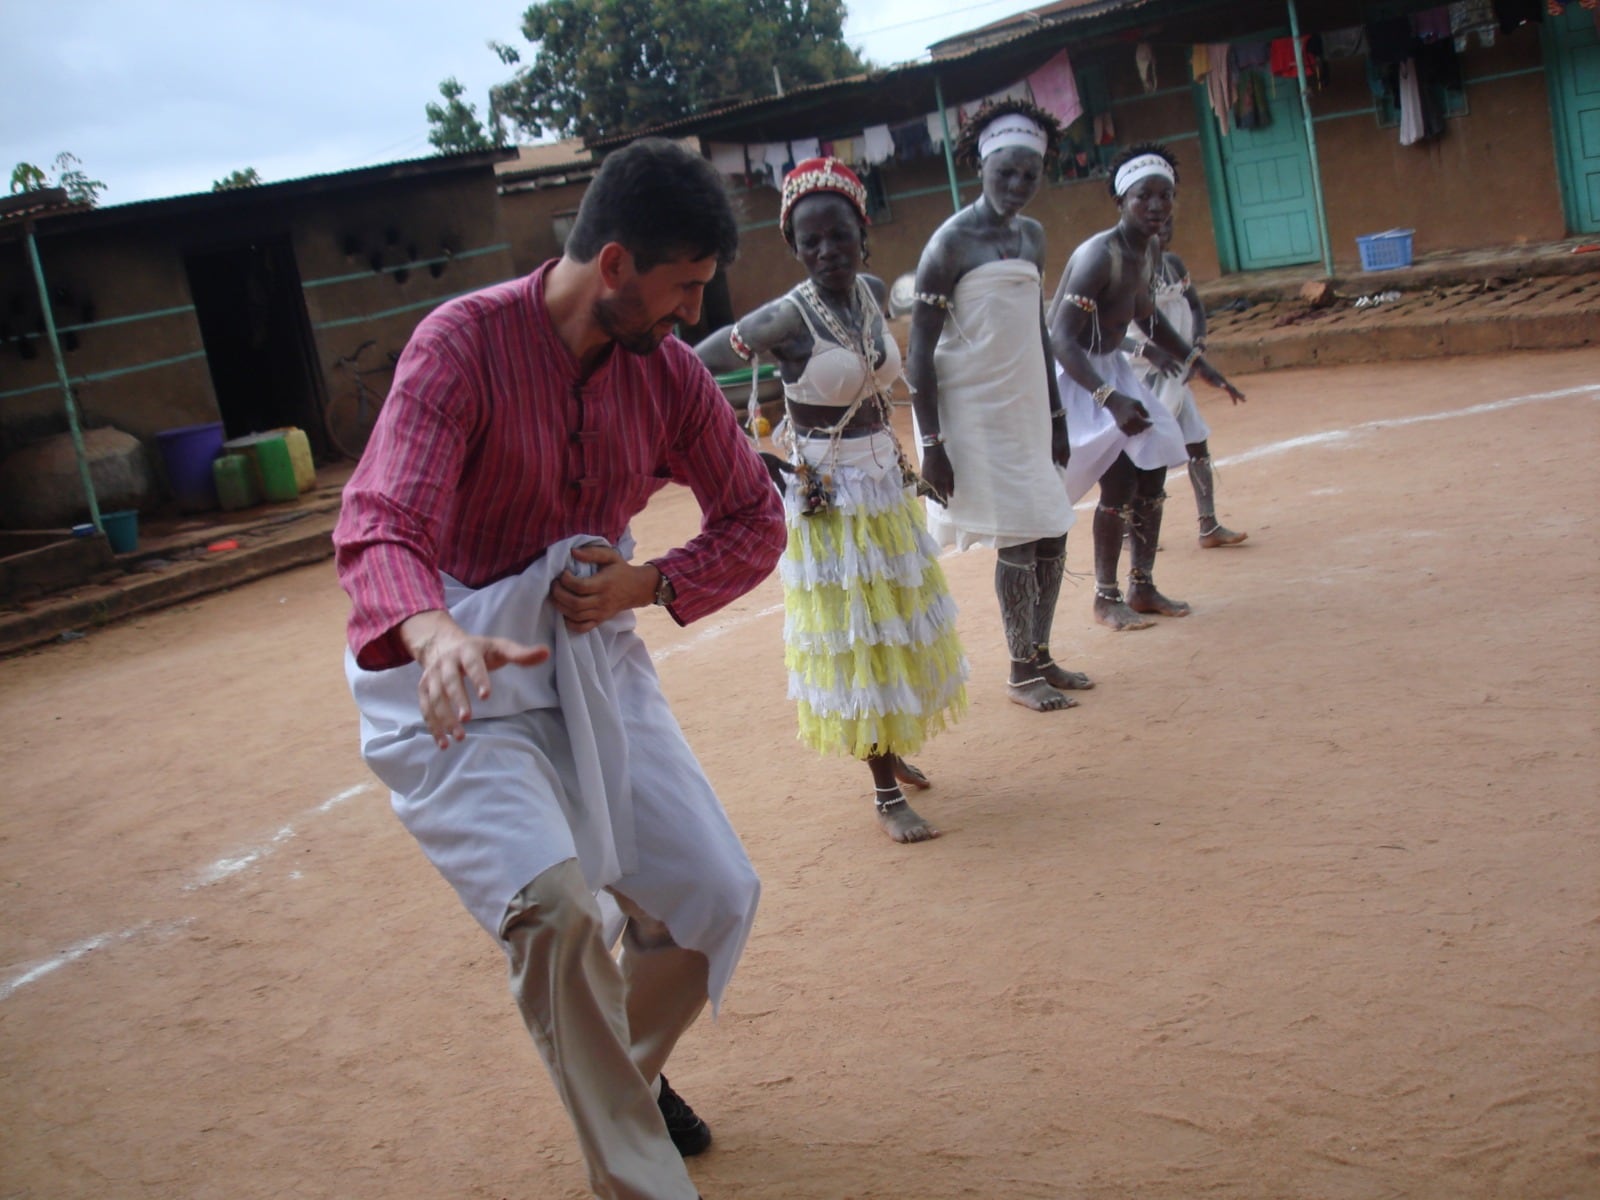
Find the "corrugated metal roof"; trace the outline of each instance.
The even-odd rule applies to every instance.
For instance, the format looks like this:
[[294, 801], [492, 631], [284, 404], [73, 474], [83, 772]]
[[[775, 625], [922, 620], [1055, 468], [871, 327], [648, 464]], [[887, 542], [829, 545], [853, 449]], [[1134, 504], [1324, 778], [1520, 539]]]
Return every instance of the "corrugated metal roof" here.
[[[988, 93], [1028, 72], [1022, 71], [996, 83], [995, 79], [1030, 57], [1044, 58], [1061, 43], [1063, 24], [1101, 17], [1124, 15], [1170, 0], [1067, 0], [1077, 10], [1048, 26], [1024, 31], [983, 46], [930, 61], [910, 63], [792, 89], [781, 96], [762, 97], [679, 118], [643, 129], [586, 141], [596, 151], [613, 149], [644, 136], [678, 136], [739, 130], [750, 135], [729, 140], [763, 141], [799, 136], [827, 136], [828, 130], [818, 124], [819, 110], [837, 109], [839, 118], [860, 128], [860, 108], [845, 108], [846, 103], [868, 93], [891, 103], [874, 109], [874, 123], [895, 123], [935, 109], [934, 80], [938, 77], [946, 104], [960, 103]], [[892, 102], [903, 97], [901, 106]]]
[[393, 180], [486, 168], [515, 154], [514, 150], [505, 149], [430, 156], [296, 178], [240, 188], [186, 194], [90, 208], [79, 207], [49, 218], [49, 232], [118, 224], [132, 221], [190, 214], [201, 215], [248, 208], [298, 197]]

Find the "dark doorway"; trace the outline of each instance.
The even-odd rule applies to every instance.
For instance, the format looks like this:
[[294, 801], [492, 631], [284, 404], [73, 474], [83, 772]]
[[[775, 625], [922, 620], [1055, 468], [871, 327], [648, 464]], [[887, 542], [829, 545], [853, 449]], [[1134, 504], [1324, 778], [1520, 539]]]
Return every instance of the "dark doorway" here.
[[184, 259], [213, 385], [226, 433], [230, 438], [286, 426], [299, 426], [320, 447], [321, 380], [295, 260], [288, 237], [279, 235], [190, 254]]

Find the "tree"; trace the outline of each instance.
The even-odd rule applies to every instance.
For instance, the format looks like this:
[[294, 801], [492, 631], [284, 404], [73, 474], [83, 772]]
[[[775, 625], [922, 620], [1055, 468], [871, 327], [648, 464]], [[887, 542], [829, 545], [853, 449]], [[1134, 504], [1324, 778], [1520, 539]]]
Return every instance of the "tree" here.
[[220, 180], [214, 181], [212, 187], [213, 192], [219, 192], [257, 186], [264, 182], [255, 167], [248, 167], [241, 170], [235, 170]]
[[94, 205], [107, 186], [103, 181], [90, 179], [81, 168], [80, 159], [68, 152], [62, 152], [54, 159], [56, 178], [52, 181], [45, 171], [31, 163], [19, 162], [13, 170], [10, 183], [13, 194], [50, 188], [60, 188], [65, 190], [70, 201], [77, 204]]
[[[513, 79], [491, 89], [491, 120], [506, 120], [524, 135], [601, 136], [645, 128], [725, 103], [773, 94], [775, 67], [785, 88], [823, 82], [865, 70], [865, 64], [843, 40], [844, 0], [550, 0], [532, 5], [523, 16], [522, 33], [536, 47], [531, 62], [519, 66]], [[490, 43], [507, 65], [521, 64], [515, 48]]]
[[462, 100], [465, 89], [453, 76], [439, 83], [439, 91], [446, 104], [427, 103], [425, 110], [431, 128], [427, 140], [442, 154], [446, 154], [493, 149], [504, 145], [504, 134], [491, 104], [490, 127], [486, 128], [478, 118], [476, 106]]

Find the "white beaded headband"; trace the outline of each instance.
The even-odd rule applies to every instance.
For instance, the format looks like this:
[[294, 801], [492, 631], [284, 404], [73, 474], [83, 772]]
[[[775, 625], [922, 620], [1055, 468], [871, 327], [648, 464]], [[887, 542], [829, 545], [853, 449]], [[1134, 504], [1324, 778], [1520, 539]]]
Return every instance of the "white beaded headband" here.
[[978, 151], [980, 162], [999, 150], [1018, 145], [1044, 156], [1048, 148], [1048, 139], [1044, 130], [1032, 119], [1020, 113], [1008, 113], [995, 118], [980, 133], [978, 139]]
[[1152, 174], [1160, 174], [1176, 185], [1175, 171], [1169, 162], [1158, 154], [1144, 154], [1131, 159], [1122, 166], [1115, 175], [1114, 186], [1116, 194], [1120, 199], [1139, 179]]

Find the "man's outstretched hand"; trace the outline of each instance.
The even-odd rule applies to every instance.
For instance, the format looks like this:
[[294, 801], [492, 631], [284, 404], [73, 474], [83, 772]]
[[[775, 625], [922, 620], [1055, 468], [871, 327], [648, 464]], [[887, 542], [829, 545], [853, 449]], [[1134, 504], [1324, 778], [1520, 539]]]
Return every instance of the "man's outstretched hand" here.
[[472, 695], [483, 701], [491, 695], [490, 673], [508, 665], [535, 666], [547, 660], [550, 652], [546, 646], [529, 646], [506, 638], [469, 635], [443, 609], [414, 614], [399, 626], [399, 636], [423, 671], [418, 691], [420, 713], [441, 751], [465, 737], [465, 725], [472, 717]]

